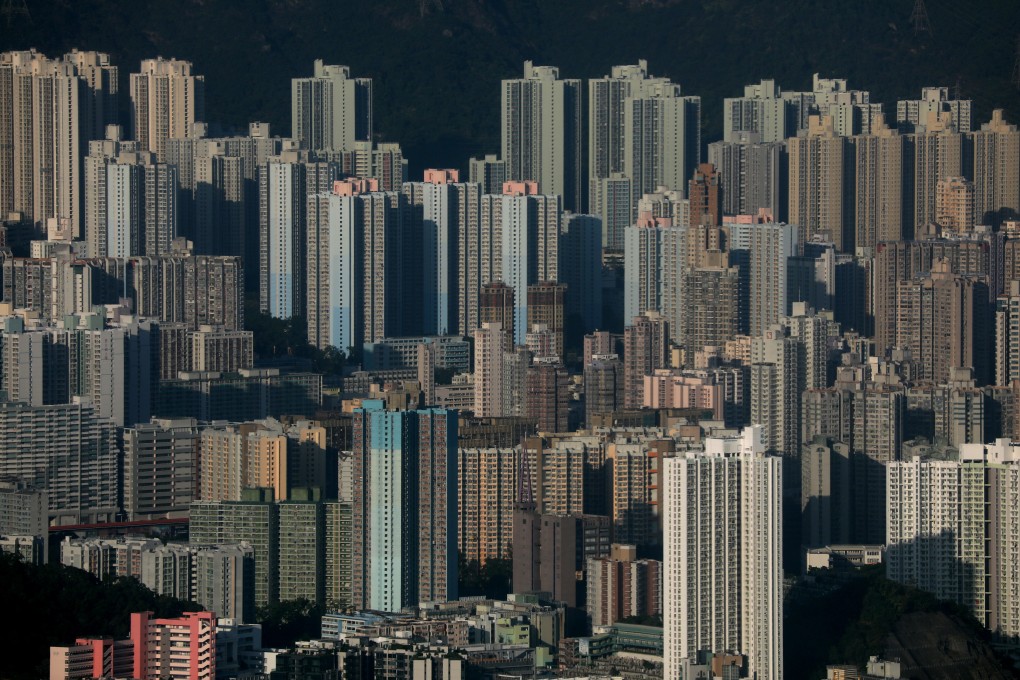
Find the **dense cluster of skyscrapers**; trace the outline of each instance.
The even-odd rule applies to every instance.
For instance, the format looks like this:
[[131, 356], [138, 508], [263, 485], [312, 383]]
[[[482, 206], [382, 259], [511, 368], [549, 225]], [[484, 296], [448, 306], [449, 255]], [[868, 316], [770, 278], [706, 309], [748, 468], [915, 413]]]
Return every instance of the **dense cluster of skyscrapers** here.
[[[626, 617], [660, 617], [663, 677], [783, 677], [783, 578], [833, 556], [884, 555], [888, 576], [961, 604], [1003, 639], [1020, 637], [1016, 583], [1020, 433], [1020, 132], [998, 110], [977, 126], [970, 103], [934, 86], [888, 111], [842, 79], [814, 78], [809, 91], [786, 91], [767, 79], [724, 101], [722, 140], [701, 139], [702, 100], [637, 62], [585, 83], [531, 62], [499, 88], [500, 150], [457, 169], [430, 169], [413, 181], [400, 146], [375, 133], [373, 81], [321, 61], [291, 85], [291, 137], [254, 121], [245, 135], [211, 137], [204, 78], [185, 60], [148, 59], [128, 78], [130, 106], [121, 107], [118, 68], [105, 53], [73, 51], [56, 60], [31, 51], [0, 53], [0, 535], [0, 548], [43, 561], [49, 556], [99, 575], [134, 576], [158, 592], [194, 600], [219, 614], [224, 631], [254, 618], [254, 607], [302, 598], [342, 610], [387, 612], [456, 605], [459, 566], [512, 558], [512, 592], [536, 599], [517, 633], [569, 666], [609, 641]], [[343, 375], [320, 375], [298, 361], [258, 366], [245, 301], [261, 315], [302, 327], [311, 346], [348, 355]], [[80, 641], [52, 656], [70, 678], [73, 655], [113, 654], [139, 679], [164, 671], [144, 659], [146, 625], [218, 635], [213, 614], [160, 623], [139, 614], [130, 641]], [[189, 545], [95, 535], [141, 523], [188, 525]], [[541, 622], [550, 610], [564, 617], [553, 636]], [[427, 672], [458, 680], [449, 664]]]

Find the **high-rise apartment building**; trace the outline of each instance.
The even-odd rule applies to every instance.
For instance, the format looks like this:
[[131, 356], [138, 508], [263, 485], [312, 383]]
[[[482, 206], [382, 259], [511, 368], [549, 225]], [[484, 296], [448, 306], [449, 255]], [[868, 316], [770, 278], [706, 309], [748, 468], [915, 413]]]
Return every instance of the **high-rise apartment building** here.
[[134, 138], [140, 150], [155, 153], [159, 162], [166, 162], [166, 144], [168, 139], [189, 137], [195, 135], [195, 124], [205, 120], [205, 76], [192, 74], [192, 63], [188, 61], [158, 58], [143, 60], [139, 72], [130, 74], [131, 121]]
[[698, 165], [688, 183], [688, 195], [691, 226], [699, 227], [703, 226], [717, 227], [722, 224], [721, 202], [723, 193], [720, 187], [720, 174], [717, 168], [710, 163], [703, 163]]
[[480, 158], [470, 158], [469, 163], [469, 183], [480, 185], [481, 195], [492, 195], [501, 193], [503, 184], [508, 180], [505, 161], [501, 160], [494, 154], [488, 154]]
[[631, 179], [635, 207], [639, 197], [665, 187], [671, 190], [683, 191], [701, 160], [701, 99], [696, 96], [680, 96], [680, 86], [669, 82], [655, 80], [625, 100], [624, 163], [623, 173]]
[[33, 224], [37, 235], [43, 235], [48, 219], [64, 220], [75, 239], [83, 236], [84, 183], [82, 162], [91, 140], [103, 138], [106, 125], [117, 121], [117, 70], [105, 53], [72, 51], [60, 60], [52, 59], [33, 51], [0, 53], [0, 100], [4, 109], [0, 126], [0, 214], [21, 213]]
[[[324, 249], [328, 243], [321, 242], [316, 231], [321, 216], [309, 210], [317, 205], [313, 198], [331, 190], [340, 172], [335, 164], [310, 161], [307, 153], [292, 151], [270, 158], [259, 170], [260, 224], [260, 277], [260, 310], [276, 318], [284, 319], [304, 315], [308, 285], [318, 283], [316, 279], [309, 280], [308, 273], [314, 270], [316, 251], [308, 251], [309, 244]], [[345, 351], [349, 345], [336, 345]]]
[[527, 291], [528, 302], [527, 307], [527, 327], [530, 333], [537, 326], [543, 326], [552, 336], [553, 342], [552, 355], [564, 361], [564, 339], [565, 309], [564, 302], [567, 291], [567, 287], [563, 284], [559, 284], [552, 281], [540, 281], [528, 286]]
[[894, 129], [890, 129], [882, 119], [872, 127], [871, 134], [855, 136], [850, 139], [854, 171], [853, 201], [854, 225], [854, 248], [874, 248], [880, 241], [895, 241], [903, 238], [905, 175], [904, 143], [902, 138]]
[[654, 439], [648, 436], [620, 437], [605, 446], [607, 486], [611, 490], [606, 511], [612, 520], [614, 540], [642, 547], [661, 544], [661, 499], [658, 493], [661, 485], [662, 461], [665, 453], [675, 448], [672, 441]]
[[634, 186], [634, 176], [627, 169], [628, 145], [628, 128], [634, 125], [630, 101], [652, 95], [658, 87], [669, 86], [668, 78], [648, 76], [647, 62], [641, 60], [635, 65], [613, 66], [610, 75], [588, 81], [588, 135], [590, 211], [603, 219], [603, 247], [614, 250], [621, 250], [623, 229], [631, 224], [635, 216], [636, 199], [640, 197]]
[[195, 419], [155, 420], [149, 423], [140, 423], [123, 431], [123, 486], [124, 510], [129, 519], [157, 519], [162, 517], [185, 516], [191, 502], [197, 498], [199, 443], [199, 432]]
[[563, 219], [562, 202], [559, 196], [537, 194], [538, 186], [535, 182], [509, 182], [504, 185], [502, 195], [482, 197], [481, 231], [479, 261], [481, 269], [479, 279], [482, 285], [495, 281], [502, 281], [514, 290], [514, 301], [516, 305], [512, 330], [515, 344], [523, 345], [528, 328], [527, 286], [543, 281], [558, 281], [559, 243]]
[[782, 610], [782, 480], [780, 459], [767, 455], [760, 426], [746, 428], [738, 438], [706, 438], [704, 451], [694, 451], [663, 460], [663, 503], [664, 533], [663, 586], [665, 679], [680, 680], [682, 662], [705, 650], [728, 650], [746, 655], [749, 676], [765, 680], [782, 678], [783, 621]]
[[647, 62], [640, 59], [637, 64], [612, 67], [610, 75], [588, 80], [588, 141], [589, 177], [592, 181], [602, 178], [607, 178], [624, 171], [625, 159], [626, 101], [629, 97], [640, 96], [644, 87], [652, 82], [668, 82], [663, 78], [649, 77]]
[[536, 66], [530, 61], [525, 61], [523, 78], [503, 80], [501, 90], [501, 160], [506, 163], [506, 176], [509, 181], [535, 182], [543, 195], [560, 195], [565, 209], [582, 213], [587, 207], [587, 183], [585, 157], [582, 80], [560, 79], [558, 67]]
[[88, 252], [91, 257], [127, 257], [141, 255], [154, 257], [169, 253], [172, 241], [178, 236], [179, 211], [177, 170], [175, 166], [155, 162], [155, 153], [138, 151], [136, 142], [120, 142], [118, 126], [109, 126], [106, 140], [92, 142], [85, 163], [85, 212], [84, 229]]
[[584, 374], [585, 402], [585, 427], [592, 427], [594, 416], [613, 413], [624, 408], [624, 366], [616, 353], [593, 355], [591, 361], [585, 365]]
[[723, 143], [730, 143], [752, 138], [757, 142], [768, 143], [780, 142], [795, 135], [800, 126], [799, 113], [793, 101], [783, 98], [781, 90], [774, 80], [763, 80], [758, 84], [744, 86], [744, 97], [734, 98], [725, 98], [723, 106]]
[[411, 411], [387, 411], [380, 400], [366, 400], [354, 413], [353, 439], [355, 474], [352, 524], [354, 573], [352, 583], [354, 607], [394, 611], [421, 601], [445, 601], [457, 598], [457, 415], [442, 409]]
[[910, 350], [918, 372], [916, 378], [942, 384], [949, 379], [950, 369], [954, 367], [972, 367], [979, 384], [986, 384], [990, 378], [991, 359], [983, 343], [991, 335], [988, 287], [984, 278], [962, 276], [952, 273], [948, 261], [938, 261], [927, 276], [899, 284], [893, 346]]
[[631, 323], [624, 331], [624, 405], [629, 408], [640, 408], [643, 401], [643, 388], [644, 376], [652, 374], [654, 370], [667, 366], [669, 351], [669, 321], [661, 314], [649, 311], [634, 317]]
[[458, 170], [425, 170], [424, 181], [405, 183], [402, 187], [410, 208], [422, 222], [417, 252], [408, 251], [408, 257], [420, 258], [421, 281], [408, 284], [421, 292], [422, 325], [420, 330], [424, 335], [468, 334], [476, 321], [480, 269], [478, 261], [481, 187], [477, 184], [460, 182]]
[[934, 222], [940, 227], [947, 230], [958, 232], [970, 230], [976, 223], [975, 218], [975, 187], [973, 183], [964, 177], [947, 177], [936, 182], [935, 211]]
[[352, 78], [349, 67], [325, 64], [322, 60], [315, 60], [313, 67], [313, 75], [308, 78], [296, 78], [292, 80], [292, 119], [291, 136], [302, 143], [303, 148], [315, 151], [337, 152], [351, 149], [355, 141], [371, 141], [373, 137], [373, 84], [370, 78]]
[[763, 443], [768, 451], [795, 461], [800, 452], [801, 422], [800, 404], [801, 400], [800, 357], [803, 347], [797, 339], [788, 336], [788, 329], [778, 326], [767, 330], [760, 336], [753, 337], [751, 342], [750, 397], [750, 416], [751, 422], [762, 426]]
[[633, 184], [630, 178], [621, 172], [614, 172], [608, 177], [592, 179], [589, 194], [589, 212], [599, 218], [601, 224], [600, 247], [610, 251], [622, 251], [625, 231], [633, 222], [634, 205]]
[[[479, 329], [484, 327], [484, 324], [499, 324], [502, 329], [513, 329], [515, 312], [514, 289], [500, 281], [483, 284], [479, 296]], [[514, 341], [512, 332], [504, 332], [504, 350], [508, 352], [513, 351]]]
[[669, 321], [673, 340], [678, 342], [686, 305], [684, 287], [689, 266], [689, 247], [688, 228], [684, 226], [672, 226], [674, 218], [666, 215], [654, 216], [643, 209], [641, 218], [636, 225], [625, 230], [624, 268], [627, 273], [624, 283], [624, 323], [646, 311], [661, 312]]
[[972, 100], [950, 99], [949, 87], [923, 87], [920, 99], [914, 100], [898, 100], [897, 105], [897, 112], [896, 121], [903, 131], [908, 133], [924, 131], [929, 121], [929, 116], [933, 114], [938, 118], [944, 113], [948, 113], [952, 124], [960, 133], [967, 133], [971, 131]]
[[886, 558], [888, 576], [892, 580], [913, 585], [938, 597], [964, 606], [984, 625], [995, 633], [1012, 638], [1020, 632], [1020, 619], [1015, 608], [1016, 558], [1019, 549], [1017, 519], [1014, 509], [1020, 494], [1020, 468], [1017, 448], [1006, 438], [991, 444], [963, 444], [958, 460], [913, 459], [888, 465], [888, 536]]
[[193, 241], [194, 252], [205, 255], [232, 255], [244, 258], [246, 278], [250, 291], [258, 291], [260, 278], [261, 208], [259, 176], [270, 159], [298, 148], [298, 141], [270, 135], [270, 126], [266, 123], [252, 122], [246, 136], [210, 138], [204, 136], [204, 130], [197, 130], [194, 136], [169, 139], [166, 144], [166, 162], [177, 167], [178, 172], [179, 232]]
[[786, 151], [783, 142], [753, 142], [740, 135], [736, 141], [717, 141], [708, 145], [708, 161], [718, 169], [722, 189], [721, 210], [724, 215], [753, 215], [764, 209], [780, 221], [788, 219], [786, 214], [788, 173], [786, 167]]
[[525, 504], [518, 507], [514, 512], [513, 563], [513, 587], [515, 592], [549, 592], [552, 600], [565, 603], [569, 608], [578, 606], [578, 576], [586, 570], [590, 559], [597, 559], [609, 555], [611, 547], [608, 517], [598, 515], [566, 514], [537, 512], [533, 507]]
[[949, 271], [957, 275], [984, 278], [988, 282], [994, 282], [995, 259], [991, 257], [992, 247], [986, 240], [962, 236], [952, 239], [931, 239], [880, 243], [875, 250], [874, 275], [874, 310], [876, 347], [881, 354], [887, 348], [896, 346], [898, 329], [896, 317], [901, 284], [910, 282], [933, 271], [937, 262], [942, 261], [948, 264]]
[[881, 104], [871, 103], [869, 91], [849, 90], [846, 79], [836, 79], [822, 78], [816, 73], [813, 77], [813, 87], [810, 95], [814, 110], [820, 115], [831, 117], [837, 134], [846, 137], [861, 134], [870, 134], [875, 121], [883, 114]]
[[0, 535], [11, 536], [34, 536], [43, 537], [47, 536], [49, 506], [46, 491], [26, 483], [22, 478], [14, 476], [0, 477]]
[[741, 291], [741, 295], [746, 297], [748, 303], [747, 332], [753, 336], [763, 334], [765, 330], [778, 323], [781, 317], [788, 313], [790, 302], [788, 279], [788, 260], [798, 253], [799, 231], [797, 225], [776, 223], [767, 218], [760, 217], [736, 222], [729, 222], [725, 225], [728, 232], [731, 263], [736, 264], [747, 270], [747, 292]]
[[566, 285], [565, 300], [565, 327], [568, 334], [573, 332], [573, 338], [602, 325], [602, 241], [601, 236], [602, 222], [597, 216], [566, 213], [563, 219], [563, 229], [560, 237], [558, 274], [560, 282]]
[[787, 143], [789, 159], [789, 220], [799, 228], [799, 242], [805, 242], [817, 233], [834, 243], [838, 251], [853, 251], [853, 212], [852, 195], [853, 185], [846, 140], [835, 130], [833, 118], [825, 116], [810, 116], [806, 136], [789, 139]]
[[307, 317], [309, 342], [321, 348], [332, 346], [345, 350], [400, 334], [403, 321], [401, 302], [402, 278], [403, 228], [407, 204], [405, 195], [395, 192], [378, 191], [375, 180], [346, 180], [335, 182], [331, 193], [321, 193], [309, 197], [307, 291]]
[[995, 311], [995, 368], [993, 377], [996, 385], [1010, 385], [1015, 380], [1020, 380], [1020, 281], [1011, 281], [1005, 293], [997, 299]]
[[459, 554], [465, 561], [477, 561], [482, 564], [491, 559], [500, 559], [509, 557], [512, 543], [514, 505], [518, 502], [520, 462], [520, 448], [459, 448], [457, 467]]
[[963, 176], [963, 137], [952, 124], [950, 113], [943, 113], [937, 117], [931, 113], [924, 132], [911, 135], [906, 138], [906, 159], [909, 164], [904, 172], [913, 189], [913, 195], [908, 197], [912, 210], [907, 215], [904, 233], [917, 239], [933, 235], [929, 226], [936, 222], [936, 199], [938, 182], [949, 177]]
[[152, 612], [131, 613], [131, 637], [134, 659], [132, 677], [146, 680], [165, 679], [215, 680], [216, 674], [216, 636], [217, 624], [215, 612], [189, 612], [176, 619], [166, 619], [152, 618]]
[[707, 346], [721, 347], [739, 333], [739, 316], [742, 309], [740, 291], [740, 272], [738, 268], [730, 266], [728, 251], [713, 250], [709, 253], [702, 265], [686, 273], [684, 286], [686, 303], [679, 336], [680, 343], [686, 349], [688, 358], [692, 361], [695, 353]]
[[1020, 132], [1015, 125], [1006, 123], [1001, 109], [995, 109], [989, 122], [982, 125], [980, 130], [967, 135], [970, 149], [965, 160], [971, 171], [970, 178], [974, 184], [974, 223], [997, 225], [1005, 218], [1015, 217], [1020, 211]]
[[568, 390], [569, 375], [559, 356], [534, 356], [532, 365], [526, 367], [526, 394], [525, 398], [526, 414], [536, 425], [539, 432], [569, 432], [568, 420], [570, 397]]
[[5, 455], [0, 463], [0, 475], [17, 475], [37, 489], [45, 490], [49, 501], [49, 515], [52, 525], [79, 524], [87, 522], [113, 521], [119, 512], [118, 483], [118, 454], [115, 425], [112, 421], [97, 416], [94, 408], [86, 404], [70, 404], [34, 407], [23, 404], [0, 403], [0, 435], [4, 441]]
[[587, 567], [587, 614], [593, 626], [607, 626], [630, 617], [649, 617], [662, 615], [662, 563], [655, 560], [637, 559], [635, 546], [613, 544], [611, 555], [606, 558], [589, 560]]
[[[822, 389], [809, 389], [802, 394], [802, 429], [804, 445], [802, 456], [802, 507], [810, 520], [805, 542], [827, 536], [829, 543], [883, 543], [886, 517], [885, 464], [900, 459], [901, 444], [906, 437], [904, 422], [907, 409], [907, 397], [902, 387], [837, 381], [837, 387]], [[829, 438], [828, 442], [817, 442], [818, 437]]]
[[240, 501], [197, 501], [191, 505], [189, 542], [193, 546], [205, 546], [244, 542], [250, 544], [254, 555], [255, 605], [262, 606], [288, 599], [304, 598], [317, 603], [338, 600], [343, 584], [349, 580], [352, 567], [349, 559], [341, 559], [351, 538], [342, 531], [343, 505], [335, 502], [321, 502], [316, 489], [305, 489], [288, 501], [274, 502], [272, 489], [249, 489], [244, 491]]
[[498, 323], [485, 323], [474, 332], [475, 349], [474, 354], [474, 412], [476, 417], [489, 417], [505, 415], [503, 411], [503, 357], [508, 351], [506, 338], [509, 333]]

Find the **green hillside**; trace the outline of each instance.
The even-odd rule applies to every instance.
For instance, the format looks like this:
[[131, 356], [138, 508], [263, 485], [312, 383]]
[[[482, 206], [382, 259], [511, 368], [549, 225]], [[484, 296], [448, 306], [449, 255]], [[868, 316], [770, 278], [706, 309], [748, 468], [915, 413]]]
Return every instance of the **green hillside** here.
[[468, 155], [498, 151], [498, 79], [519, 74], [524, 58], [558, 66], [566, 77], [600, 76], [613, 65], [647, 58], [652, 72], [679, 80], [686, 92], [703, 96], [705, 139], [719, 137], [722, 97], [740, 94], [743, 84], [774, 75], [787, 90], [809, 88], [812, 72], [845, 77], [883, 102], [918, 94], [922, 85], [959, 85], [963, 96], [974, 98], [980, 122], [994, 106], [1006, 107], [1012, 120], [1020, 119], [1020, 93], [1010, 83], [1020, 25], [1020, 5], [1014, 0], [984, 0], [979, 3], [926, 0], [934, 36], [916, 39], [909, 22], [913, 1], [759, 0], [428, 0], [424, 16], [418, 0], [370, 0], [359, 3], [340, 0], [28, 0], [31, 22], [16, 16], [10, 26], [0, 23], [0, 49], [36, 47], [52, 55], [74, 46], [111, 52], [120, 66], [125, 96], [127, 75], [142, 58], [158, 55], [190, 59], [206, 77], [208, 119], [241, 130], [250, 119], [269, 120], [280, 134], [289, 132], [289, 78], [310, 73], [314, 58], [350, 65], [356, 74], [375, 78], [377, 129], [383, 139], [401, 141], [415, 169], [429, 165], [464, 166]]

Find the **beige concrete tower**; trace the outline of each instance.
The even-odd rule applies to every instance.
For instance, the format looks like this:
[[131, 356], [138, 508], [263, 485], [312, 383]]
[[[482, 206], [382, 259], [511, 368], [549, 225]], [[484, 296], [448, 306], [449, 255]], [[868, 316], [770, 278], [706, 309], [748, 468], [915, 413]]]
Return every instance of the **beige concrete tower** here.
[[82, 237], [83, 186], [82, 163], [91, 136], [98, 127], [100, 138], [106, 118], [96, 118], [96, 100], [103, 100], [79, 74], [76, 62], [78, 56], [97, 62], [108, 61], [107, 55], [96, 53], [73, 54], [62, 60], [52, 60], [34, 51], [0, 53], [0, 214], [16, 211], [27, 217], [41, 233], [49, 217], [66, 221], [66, 226], [74, 237]]
[[936, 209], [935, 214], [935, 223], [943, 228], [959, 232], [971, 229], [975, 223], [975, 216], [974, 201], [975, 197], [974, 184], [965, 178], [961, 177], [948, 177], [937, 182], [935, 200]]
[[189, 137], [194, 134], [195, 123], [204, 121], [204, 105], [205, 85], [204, 76], [192, 75], [192, 64], [187, 61], [158, 58], [142, 60], [140, 72], [131, 74], [130, 86], [133, 132], [140, 149], [156, 153], [159, 160], [164, 161], [167, 139]]
[[880, 118], [873, 127], [871, 135], [862, 135], [851, 138], [852, 152], [856, 171], [854, 181], [855, 247], [874, 247], [879, 241], [894, 241], [902, 238], [903, 220], [903, 139], [897, 132], [886, 125], [884, 119]]
[[821, 234], [841, 251], [852, 250], [854, 238], [850, 216], [852, 212], [848, 194], [853, 186], [846, 168], [846, 141], [836, 133], [832, 118], [827, 116], [810, 116], [807, 136], [788, 139], [789, 161], [789, 222], [799, 227], [799, 240], [804, 243], [815, 234]]
[[913, 186], [913, 214], [904, 230], [906, 235], [920, 238], [928, 234], [930, 225], [936, 222], [935, 203], [938, 182], [949, 177], [962, 176], [962, 146], [963, 136], [953, 127], [950, 114], [946, 112], [938, 116], [930, 113], [925, 132], [910, 136], [907, 155], [911, 163]]
[[995, 109], [990, 121], [982, 126], [980, 130], [969, 135], [973, 157], [969, 160], [972, 164], [972, 179], [974, 183], [974, 198], [975, 218], [979, 223], [998, 225], [1002, 219], [1016, 216], [1020, 211], [1020, 132], [1015, 125], [1008, 124], [1004, 119], [1002, 109]]

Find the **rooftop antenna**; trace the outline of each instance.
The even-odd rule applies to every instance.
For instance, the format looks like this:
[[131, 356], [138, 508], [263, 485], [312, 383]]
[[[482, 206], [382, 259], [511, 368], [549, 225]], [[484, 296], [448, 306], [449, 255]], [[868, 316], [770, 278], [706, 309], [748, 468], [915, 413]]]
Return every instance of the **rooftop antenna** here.
[[7, 28], [11, 27], [13, 21], [16, 16], [23, 16], [27, 21], [31, 22], [31, 16], [27, 4], [27, 0], [3, 0], [2, 8], [0, 6], [0, 13], [5, 17]]
[[930, 38], [932, 35], [932, 30], [928, 14], [924, 0], [915, 0], [914, 7], [910, 18], [910, 22], [914, 28], [914, 33], [915, 37], [919, 36], [923, 33], [927, 33]]

